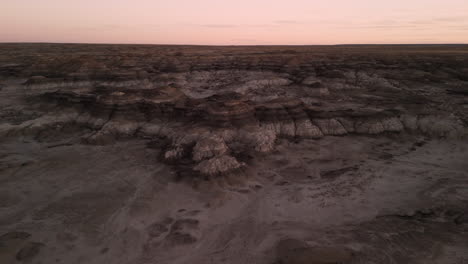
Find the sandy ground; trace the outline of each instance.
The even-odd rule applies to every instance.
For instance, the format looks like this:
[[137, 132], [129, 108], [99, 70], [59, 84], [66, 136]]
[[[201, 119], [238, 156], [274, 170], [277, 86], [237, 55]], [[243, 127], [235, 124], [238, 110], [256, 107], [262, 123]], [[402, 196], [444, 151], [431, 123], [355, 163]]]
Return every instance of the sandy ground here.
[[439, 215], [441, 210], [466, 210], [468, 180], [467, 145], [456, 141], [441, 141], [397, 135], [390, 137], [327, 137], [318, 141], [306, 140], [295, 143], [283, 140], [273, 154], [254, 158], [248, 171], [212, 182], [177, 181], [172, 169], [158, 161], [159, 149], [148, 148], [147, 141], [137, 140], [126, 141], [107, 146], [71, 145], [59, 145], [65, 140], [40, 142], [27, 138], [11, 140], [1, 143], [0, 154], [1, 175], [0, 196], [0, 233], [21, 232], [31, 235], [24, 238], [18, 234], [14, 240], [3, 234], [1, 253], [2, 263], [16, 263], [18, 249], [35, 242], [38, 249], [27, 261], [34, 263], [274, 263], [276, 256], [275, 244], [282, 239], [293, 238], [305, 241], [313, 246], [343, 246], [357, 252], [352, 263], [468, 263], [468, 238], [466, 224], [457, 224]]

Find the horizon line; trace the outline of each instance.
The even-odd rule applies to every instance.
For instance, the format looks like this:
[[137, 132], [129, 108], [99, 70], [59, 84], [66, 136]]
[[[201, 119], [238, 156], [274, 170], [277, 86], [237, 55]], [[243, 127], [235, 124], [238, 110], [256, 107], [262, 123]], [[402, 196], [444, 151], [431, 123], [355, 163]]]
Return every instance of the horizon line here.
[[189, 46], [212, 47], [225, 47], [242, 46], [275, 47], [275, 46], [279, 47], [288, 46], [295, 47], [318, 46], [379, 46], [392, 45], [396, 46], [400, 46], [423, 45], [429, 46], [444, 45], [468, 45], [468, 41], [467, 43], [353, 43], [331, 44], [169, 44], [147, 43], [126, 43], [86, 42], [43, 42], [39, 41], [37, 42], [33, 41], [25, 42], [16, 42], [12, 41], [8, 42], [4, 42], [0, 41], [0, 44], [56, 44], [79, 45], [130, 45], [163, 46]]

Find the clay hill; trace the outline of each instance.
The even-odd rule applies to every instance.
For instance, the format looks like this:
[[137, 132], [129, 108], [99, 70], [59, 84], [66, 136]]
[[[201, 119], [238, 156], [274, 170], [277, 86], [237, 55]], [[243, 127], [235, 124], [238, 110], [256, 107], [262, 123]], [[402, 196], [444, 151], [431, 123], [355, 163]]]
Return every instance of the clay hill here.
[[49, 44], [0, 44], [0, 236], [0, 263], [269, 263], [273, 264], [328, 263], [463, 263], [468, 259], [468, 45], [234, 46], [230, 47], [196, 46]]

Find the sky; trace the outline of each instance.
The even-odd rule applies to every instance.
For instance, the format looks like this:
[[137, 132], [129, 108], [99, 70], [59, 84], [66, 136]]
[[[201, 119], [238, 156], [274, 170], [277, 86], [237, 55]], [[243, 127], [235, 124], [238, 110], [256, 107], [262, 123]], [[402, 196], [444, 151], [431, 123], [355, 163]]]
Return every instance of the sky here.
[[273, 0], [101, 0], [0, 0], [0, 42], [42, 42], [176, 44], [223, 45], [279, 45], [395, 43], [468, 43], [468, 0]]

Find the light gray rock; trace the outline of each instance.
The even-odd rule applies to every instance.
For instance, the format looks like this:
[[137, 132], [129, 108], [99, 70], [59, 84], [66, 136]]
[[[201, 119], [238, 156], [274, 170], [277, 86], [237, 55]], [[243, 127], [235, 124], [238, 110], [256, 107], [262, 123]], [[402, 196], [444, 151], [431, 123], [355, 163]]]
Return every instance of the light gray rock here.
[[296, 121], [296, 136], [306, 138], [318, 138], [323, 137], [323, 134], [320, 128], [312, 123], [311, 121], [307, 119], [303, 119], [303, 120]]
[[340, 122], [335, 119], [314, 119], [313, 122], [319, 127], [323, 134], [328, 135], [341, 135], [348, 134], [346, 130]]
[[211, 136], [213, 137], [207, 137], [203, 138], [197, 142], [193, 149], [192, 156], [193, 160], [198, 161], [200, 161], [204, 159], [210, 158], [224, 154], [228, 151], [228, 147], [227, 146], [222, 138], [215, 136]]
[[238, 161], [234, 157], [227, 155], [223, 155], [221, 156], [217, 156], [210, 159], [204, 160], [194, 167], [194, 170], [197, 171], [203, 175], [213, 176], [216, 175], [222, 175], [243, 167], [245, 164]]

